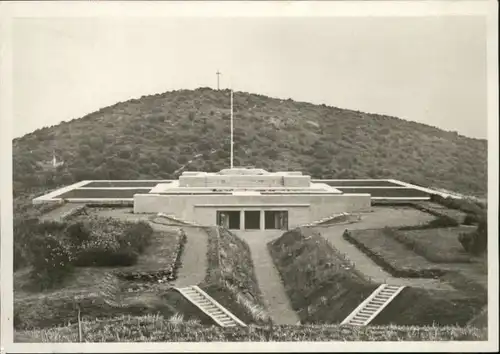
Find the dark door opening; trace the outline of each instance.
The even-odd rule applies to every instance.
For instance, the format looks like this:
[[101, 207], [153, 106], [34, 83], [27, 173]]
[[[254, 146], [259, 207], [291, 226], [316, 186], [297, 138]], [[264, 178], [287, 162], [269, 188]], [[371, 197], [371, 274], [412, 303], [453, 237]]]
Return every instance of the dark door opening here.
[[260, 229], [260, 211], [256, 210], [258, 211], [245, 211], [245, 229], [251, 230], [256, 229]]
[[240, 211], [217, 211], [217, 225], [229, 229], [240, 229]]
[[287, 230], [288, 228], [288, 212], [286, 211], [265, 211], [265, 229], [276, 229]]

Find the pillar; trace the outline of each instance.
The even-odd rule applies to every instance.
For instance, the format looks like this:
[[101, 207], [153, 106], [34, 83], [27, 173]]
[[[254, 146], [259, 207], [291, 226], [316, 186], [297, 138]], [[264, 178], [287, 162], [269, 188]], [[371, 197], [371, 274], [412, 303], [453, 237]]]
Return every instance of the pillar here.
[[242, 210], [240, 212], [240, 230], [244, 230], [245, 228], [245, 212], [246, 211]]
[[265, 230], [265, 212], [264, 210], [260, 210], [260, 230]]

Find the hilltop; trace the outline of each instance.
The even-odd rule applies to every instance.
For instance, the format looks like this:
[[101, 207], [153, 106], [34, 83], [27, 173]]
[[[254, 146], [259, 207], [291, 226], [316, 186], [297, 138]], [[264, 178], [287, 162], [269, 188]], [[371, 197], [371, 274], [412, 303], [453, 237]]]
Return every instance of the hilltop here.
[[[393, 178], [420, 185], [451, 190], [470, 195], [485, 196], [487, 187], [487, 141], [470, 138], [429, 126], [392, 117], [247, 93], [236, 92], [234, 98], [234, 112], [235, 166], [250, 165], [269, 170], [299, 170], [318, 178]], [[85, 179], [166, 179], [176, 177], [183, 166], [190, 170], [216, 171], [227, 167], [229, 161], [230, 95], [229, 90], [213, 90], [206, 87], [193, 90], [179, 90], [133, 99], [104, 108], [78, 119], [35, 131], [13, 141], [14, 194], [20, 196]], [[54, 150], [58, 160], [63, 160], [64, 164], [55, 168], [49, 167]]]

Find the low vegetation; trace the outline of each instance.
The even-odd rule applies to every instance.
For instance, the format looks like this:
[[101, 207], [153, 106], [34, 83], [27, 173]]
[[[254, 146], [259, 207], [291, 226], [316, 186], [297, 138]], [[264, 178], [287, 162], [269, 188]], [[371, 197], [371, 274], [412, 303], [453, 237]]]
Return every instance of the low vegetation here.
[[386, 235], [393, 231], [387, 227], [383, 229], [353, 230], [346, 230], [343, 235], [344, 238], [359, 248], [379, 266], [394, 277], [411, 278], [436, 278], [444, 274], [444, 271], [428, 261], [424, 258], [408, 249], [405, 245]]
[[[244, 126], [237, 124], [234, 132], [235, 148], [235, 166], [252, 165], [271, 170], [300, 170], [317, 178], [392, 178], [425, 186], [434, 186], [464, 193], [485, 196], [487, 187], [487, 144], [485, 139], [473, 139], [433, 127], [392, 117], [247, 93], [238, 91], [234, 96], [235, 120], [245, 122]], [[190, 163], [189, 168], [193, 170], [215, 171], [226, 167], [230, 151], [228, 138], [230, 91], [201, 88], [196, 90], [181, 90], [140, 97], [103, 108], [84, 117], [50, 127], [37, 130], [13, 141], [13, 181], [15, 197], [37, 189], [46, 189], [86, 179], [169, 179], [175, 177], [175, 172], [197, 154], [202, 155]], [[64, 161], [63, 165], [55, 169], [42, 161], [51, 161], [54, 148], [58, 160]]]
[[302, 323], [340, 323], [369, 295], [379, 286], [371, 282], [358, 272], [349, 261], [318, 234], [307, 228], [299, 228], [287, 232], [278, 239], [268, 243], [270, 253], [279, 272], [292, 306], [297, 313]]
[[41, 289], [49, 288], [58, 285], [71, 272], [74, 267], [130, 266], [136, 263], [139, 256], [151, 242], [153, 231], [150, 225], [144, 222], [125, 222], [110, 218], [89, 217], [84, 222], [80, 221], [67, 223], [61, 222], [41, 222], [30, 220], [25, 226], [28, 230], [23, 232], [31, 237], [27, 244], [27, 256], [31, 269], [31, 276]]
[[465, 252], [459, 241], [459, 234], [470, 231], [471, 227], [461, 226], [462, 227], [440, 228], [432, 229], [408, 230], [388, 229], [384, 230], [385, 235], [393, 238], [405, 246], [412, 251], [432, 262], [437, 263], [466, 263], [471, 261], [471, 255]]
[[206, 229], [208, 235], [207, 272], [204, 283], [200, 285], [201, 288], [241, 320], [246, 323], [265, 323], [270, 320], [257, 282], [254, 270], [249, 247], [246, 243], [228, 230], [223, 228], [212, 228]]
[[426, 326], [431, 325], [446, 326], [453, 325], [464, 326], [481, 311], [486, 302], [486, 298], [476, 295], [472, 296], [455, 290], [437, 290], [411, 287], [407, 287], [372, 321], [371, 325], [390, 324], [397, 325]]
[[111, 317], [121, 314], [132, 314], [136, 315], [158, 313], [168, 316], [177, 312], [166, 300], [164, 294], [169, 287], [168, 282], [175, 279], [177, 270], [180, 265], [185, 236], [182, 232], [153, 231], [147, 222], [126, 222], [110, 218], [97, 218], [89, 215], [64, 223], [38, 223], [36, 219], [27, 229], [37, 232], [34, 238], [37, 242], [30, 242], [29, 265], [17, 270], [14, 274], [14, 286], [15, 294], [14, 309], [15, 313], [14, 324], [16, 328], [41, 328], [65, 324], [69, 321], [76, 321], [78, 310], [84, 318], [100, 318]]
[[[334, 341], [476, 341], [487, 340], [487, 330], [469, 326], [465, 327], [451, 326], [440, 327], [432, 326], [374, 326], [358, 327], [331, 325], [275, 326], [257, 326], [225, 328], [214, 326], [208, 327], [191, 320], [186, 320], [177, 314], [169, 317], [157, 316], [125, 316], [107, 320], [91, 320], [83, 322], [85, 342], [244, 342], [253, 341], [257, 342]], [[21, 331], [15, 334], [15, 341], [32, 342], [78, 342], [78, 330], [76, 324], [56, 328], [37, 330]]]

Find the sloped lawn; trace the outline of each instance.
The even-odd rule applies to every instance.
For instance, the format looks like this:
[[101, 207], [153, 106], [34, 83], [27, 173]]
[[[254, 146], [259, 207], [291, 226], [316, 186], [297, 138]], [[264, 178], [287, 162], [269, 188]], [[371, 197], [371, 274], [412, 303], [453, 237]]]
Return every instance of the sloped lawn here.
[[393, 238], [403, 244], [409, 249], [430, 261], [436, 263], [467, 263], [471, 261], [471, 256], [465, 252], [458, 239], [459, 234], [473, 231], [476, 227], [460, 226], [461, 227], [442, 228], [415, 230], [394, 230], [396, 229], [385, 230], [385, 234]]
[[435, 278], [444, 274], [444, 271], [437, 266], [421, 256], [410, 250], [405, 245], [386, 235], [389, 229], [385, 229], [354, 230], [344, 231], [343, 237], [348, 241], [354, 244], [383, 269], [395, 277], [416, 278]]
[[208, 235], [207, 270], [205, 281], [199, 286], [217, 301], [245, 323], [266, 323], [269, 318], [257, 281], [248, 244], [228, 230], [221, 228], [210, 227], [205, 229]]
[[307, 228], [300, 228], [289, 231], [279, 238], [269, 243], [268, 246], [275, 265], [279, 272], [287, 294], [293, 308], [297, 312], [302, 323], [340, 323], [369, 295], [377, 288], [378, 284], [372, 283], [361, 274], [335, 249], [320, 235]]

